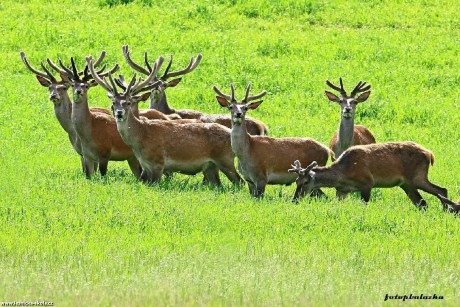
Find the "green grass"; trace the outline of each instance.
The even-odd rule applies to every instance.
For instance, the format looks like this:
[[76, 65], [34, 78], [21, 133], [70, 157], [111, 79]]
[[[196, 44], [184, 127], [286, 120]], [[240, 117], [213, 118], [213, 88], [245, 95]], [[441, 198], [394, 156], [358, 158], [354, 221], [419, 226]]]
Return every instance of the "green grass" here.
[[[15, 1], [5, 0], [0, 3], [0, 169], [0, 301], [41, 300], [54, 301], [56, 305], [146, 305], [307, 305], [381, 305], [386, 294], [443, 294], [445, 304], [456, 306], [460, 300], [459, 279], [460, 225], [458, 219], [443, 212], [437, 198], [424, 194], [430, 206], [426, 212], [419, 212], [400, 189], [374, 190], [369, 205], [363, 205], [355, 195], [340, 203], [328, 189], [329, 199], [304, 199], [297, 206], [290, 202], [295, 187], [269, 187], [265, 200], [252, 200], [246, 187], [235, 190], [225, 178], [222, 190], [201, 185], [201, 177], [176, 176], [150, 188], [133, 180], [126, 162], [110, 162], [108, 177], [86, 180], [80, 169], [80, 162], [55, 118], [47, 92], [21, 62], [18, 51], [24, 50], [33, 66], [46, 57], [68, 61], [73, 55], [81, 67], [85, 56], [107, 50], [107, 64], [119, 63], [125, 76], [133, 73], [122, 57], [121, 46], [129, 43], [133, 58], [140, 61], [145, 50], [152, 57], [174, 55], [173, 69], [185, 66], [192, 55], [204, 54], [200, 66], [167, 95], [175, 108], [191, 108], [212, 113], [227, 112], [215, 102], [212, 84], [226, 91], [232, 81], [240, 98], [247, 83], [252, 81], [254, 93], [264, 89], [269, 92], [260, 108], [249, 114], [266, 122], [273, 136], [308, 136], [326, 144], [338, 126], [340, 108], [327, 100], [324, 94], [326, 78], [336, 83], [341, 75], [348, 89], [362, 79], [373, 85], [370, 99], [358, 107], [357, 122], [368, 126], [379, 142], [412, 140], [435, 152], [436, 162], [429, 175], [433, 182], [449, 189], [450, 198], [457, 199], [460, 192], [458, 148], [460, 37], [457, 1], [260, 1], [215, 0], [185, 1], [119, 1], [109, 0]], [[102, 88], [90, 91], [91, 105], [107, 107], [111, 104]]]

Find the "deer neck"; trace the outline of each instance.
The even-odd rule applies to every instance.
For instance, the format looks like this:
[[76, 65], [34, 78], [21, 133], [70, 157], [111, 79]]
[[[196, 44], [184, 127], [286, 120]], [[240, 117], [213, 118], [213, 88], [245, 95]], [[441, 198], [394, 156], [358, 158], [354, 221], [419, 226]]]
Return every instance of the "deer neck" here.
[[88, 93], [84, 93], [81, 98], [81, 101], [78, 103], [74, 100], [72, 104], [72, 111], [71, 120], [75, 130], [79, 137], [83, 140], [91, 140], [92, 122], [92, 116], [88, 105], [87, 94]]
[[350, 118], [346, 118], [342, 117], [340, 123], [339, 130], [338, 141], [337, 143], [342, 152], [348, 148], [353, 145], [354, 127], [354, 116]]
[[250, 137], [247, 131], [246, 127], [246, 123], [243, 118], [240, 124], [235, 124], [232, 120], [231, 143], [232, 150], [238, 158], [242, 159], [249, 158], [250, 152]]
[[134, 149], [138, 146], [142, 146], [143, 142], [142, 141], [144, 134], [142, 130], [143, 129], [141, 121], [138, 117], [136, 117], [132, 110], [128, 108], [127, 111], [126, 119], [122, 121], [117, 120], [116, 122], [118, 131], [124, 142], [130, 147]]
[[62, 95], [60, 101], [59, 105], [54, 104], [54, 109], [55, 115], [59, 122], [61, 126], [69, 135], [74, 136], [75, 134], [75, 130], [73, 126], [71, 117], [72, 115], [72, 103], [68, 94], [66, 90]]
[[157, 100], [151, 99], [150, 104], [150, 109], [154, 109], [161, 112], [165, 114], [171, 114], [175, 113], [175, 110], [169, 107], [165, 93], [163, 93], [163, 94], [159, 100]]

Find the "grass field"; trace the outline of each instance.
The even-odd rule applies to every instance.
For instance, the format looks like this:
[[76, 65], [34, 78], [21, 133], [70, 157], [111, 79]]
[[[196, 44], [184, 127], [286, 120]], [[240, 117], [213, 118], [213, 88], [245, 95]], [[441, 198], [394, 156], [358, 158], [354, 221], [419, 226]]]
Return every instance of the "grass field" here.
[[[224, 112], [215, 100], [212, 84], [227, 91], [232, 81], [240, 97], [248, 81], [253, 83], [253, 92], [268, 91], [263, 104], [249, 115], [265, 121], [273, 136], [309, 136], [327, 145], [339, 122], [339, 107], [328, 101], [324, 94], [326, 78], [336, 83], [341, 76], [348, 89], [362, 79], [373, 85], [370, 99], [358, 107], [356, 122], [368, 126], [379, 142], [412, 140], [433, 151], [437, 159], [429, 174], [431, 181], [448, 189], [450, 197], [457, 200], [460, 192], [459, 116], [460, 62], [460, 6], [457, 1], [357, 1], [325, 0], [321, 1], [215, 0], [182, 1], [64, 0], [3, 0], [0, 4], [0, 301], [52, 301], [57, 305], [249, 305], [266, 306], [382, 305], [386, 295], [443, 295], [443, 302], [422, 301], [426, 304], [458, 306], [460, 301], [459, 276], [460, 222], [453, 215], [444, 213], [437, 199], [424, 193], [430, 208], [425, 212], [418, 211], [400, 189], [374, 190], [369, 205], [362, 204], [356, 195], [338, 203], [332, 190], [326, 190], [329, 199], [303, 199], [297, 206], [290, 202], [295, 187], [269, 187], [263, 200], [250, 199], [247, 187], [233, 188], [226, 178], [222, 189], [201, 185], [201, 177], [175, 176], [151, 187], [136, 182], [125, 162], [110, 162], [107, 178], [84, 179], [78, 158], [55, 117], [47, 89], [42, 87], [22, 63], [18, 53], [23, 49], [34, 66], [47, 57], [69, 61], [73, 55], [81, 66], [86, 55], [107, 51], [106, 63], [119, 63], [125, 76], [133, 73], [122, 57], [121, 46], [129, 43], [134, 58], [140, 61], [145, 50], [152, 57], [174, 55], [173, 68], [185, 67], [190, 57], [202, 52], [204, 58], [198, 68], [173, 89], [167, 90], [171, 106], [215, 113]], [[111, 106], [102, 87], [89, 92], [91, 106]]]

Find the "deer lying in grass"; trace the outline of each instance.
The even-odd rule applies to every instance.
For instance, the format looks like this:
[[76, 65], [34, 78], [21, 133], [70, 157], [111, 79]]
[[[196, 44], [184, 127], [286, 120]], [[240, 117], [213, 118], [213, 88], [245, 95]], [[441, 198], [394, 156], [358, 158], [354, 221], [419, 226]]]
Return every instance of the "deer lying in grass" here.
[[117, 85], [109, 73], [110, 84], [98, 76], [94, 70], [91, 57], [87, 57], [87, 63], [94, 78], [108, 93], [108, 97], [112, 100], [114, 113], [118, 130], [122, 138], [133, 150], [143, 169], [141, 180], [145, 182], [159, 182], [164, 172], [179, 172], [184, 174], [193, 175], [199, 172], [204, 172], [210, 183], [221, 185], [217, 169], [221, 170], [233, 184], [239, 184], [243, 182], [234, 168], [234, 155], [231, 149], [230, 140], [230, 129], [217, 124], [189, 123], [179, 123], [175, 121], [165, 121], [143, 120], [135, 117], [130, 104], [149, 99], [150, 93], [138, 94], [149, 90], [157, 84], [148, 84], [157, 72], [158, 67], [156, 62], [148, 78], [142, 82], [136, 81], [135, 75], [122, 93], [118, 92]]
[[[62, 69], [66, 75], [72, 82], [73, 95], [72, 114], [71, 119], [81, 143], [83, 155], [85, 162], [85, 171], [87, 178], [91, 177], [94, 171], [94, 162], [99, 162], [99, 166], [101, 174], [106, 176], [108, 161], [122, 161], [127, 160], [131, 170], [137, 179], [140, 177], [141, 171], [140, 165], [130, 147], [125, 144], [122, 139], [117, 130], [115, 119], [107, 114], [93, 113], [89, 111], [87, 94], [89, 88], [97, 85], [93, 78], [88, 72], [88, 67], [86, 66], [83, 72], [79, 73], [77, 69], [73, 58], [71, 58], [71, 70], [60, 62]], [[147, 85], [150, 80], [148, 77], [143, 83]], [[118, 65], [116, 65], [109, 73], [114, 72]]]
[[[41, 85], [48, 88], [50, 93], [49, 99], [53, 102], [55, 115], [62, 128], [67, 132], [70, 141], [74, 149], [81, 156], [82, 170], [84, 171], [84, 161], [82, 155], [81, 145], [71, 120], [72, 107], [72, 103], [67, 91], [70, 86], [70, 81], [63, 75], [61, 75], [61, 80], [57, 80], [54, 76], [45, 66], [42, 61], [40, 65], [41, 65], [43, 72], [31, 66], [27, 59], [25, 53], [21, 51], [20, 55], [26, 67], [35, 74], [37, 79]], [[110, 114], [109, 110], [101, 108], [90, 108], [90, 112], [94, 113], [95, 112]], [[99, 65], [103, 58], [104, 53], [101, 55], [95, 64]], [[104, 66], [98, 73], [102, 73], [106, 66]], [[48, 63], [52, 63], [50, 59], [47, 59]], [[97, 162], [94, 166], [97, 170]]]
[[[348, 96], [343, 86], [342, 78], [340, 78], [340, 87], [333, 84], [327, 79], [326, 84], [341, 94], [341, 98], [328, 91], [325, 91], [327, 98], [332, 101], [338, 103], [341, 107], [341, 117], [339, 129], [334, 135], [330, 142], [330, 147], [333, 151], [336, 157], [339, 157], [345, 150], [354, 145], [362, 145], [376, 143], [375, 139], [371, 132], [365, 127], [361, 125], [355, 125], [354, 122], [355, 112], [357, 104], [366, 101], [370, 94], [369, 88], [370, 90], [371, 85], [366, 86], [366, 82], [359, 82], [354, 88]], [[360, 93], [363, 92], [360, 96], [356, 98], [356, 94]]]
[[232, 124], [231, 139], [231, 146], [238, 159], [238, 169], [248, 183], [251, 195], [255, 197], [262, 197], [264, 193], [267, 184], [277, 184], [288, 185], [295, 181], [297, 175], [286, 172], [287, 167], [289, 167], [289, 157], [300, 157], [299, 159], [305, 163], [310, 163], [317, 160], [320, 165], [325, 165], [329, 157], [334, 154], [327, 147], [312, 139], [308, 138], [295, 138], [291, 137], [279, 138], [275, 138], [264, 136], [253, 136], [248, 133], [246, 127], [246, 112], [257, 108], [263, 101], [250, 102], [261, 98], [266, 94], [265, 90], [256, 95], [249, 96], [251, 84], [247, 85], [245, 96], [239, 103], [236, 99], [233, 86], [231, 83], [231, 95], [227, 95], [223, 93], [214, 85], [213, 89], [219, 95], [215, 97], [221, 106], [229, 109], [231, 113]]
[[366, 204], [369, 200], [372, 188], [380, 188], [401, 187], [415, 205], [424, 208], [427, 204], [418, 191], [419, 189], [436, 196], [441, 195], [447, 198], [447, 190], [431, 183], [428, 179], [428, 169], [434, 162], [434, 156], [432, 152], [413, 142], [392, 142], [386, 143], [354, 146], [345, 151], [334, 163], [327, 167], [317, 166], [316, 160], [305, 168], [301, 168], [301, 162], [295, 161], [289, 172], [298, 174], [297, 185], [293, 200], [295, 201], [315, 189], [325, 187], [333, 187], [338, 191], [339, 199], [343, 199], [349, 192], [359, 191], [362, 199]]
[[[230, 116], [221, 114], [207, 114], [193, 110], [176, 110], [171, 108], [168, 104], [166, 94], [166, 89], [169, 87], [175, 87], [181, 80], [181, 78], [174, 79], [170, 81], [166, 81], [171, 78], [180, 76], [191, 72], [197, 67], [201, 60], [202, 55], [198, 54], [195, 60], [192, 56], [187, 67], [181, 70], [171, 72], [169, 71], [172, 63], [172, 55], [163, 75], [155, 77], [152, 82], [157, 83], [157, 86], [153, 88], [150, 98], [150, 108], [158, 110], [166, 114], [177, 114], [184, 119], [197, 119], [206, 123], [217, 123], [225, 126], [231, 129], [231, 120]], [[128, 45], [124, 45], [122, 48], [125, 59], [130, 66], [137, 71], [145, 75], [149, 75], [152, 70], [152, 68], [148, 61], [147, 52], [145, 52], [144, 57], [145, 67], [142, 66], [134, 62], [131, 57], [128, 49]], [[246, 119], [248, 132], [252, 135], [268, 135], [269, 129], [263, 122], [248, 117]]]

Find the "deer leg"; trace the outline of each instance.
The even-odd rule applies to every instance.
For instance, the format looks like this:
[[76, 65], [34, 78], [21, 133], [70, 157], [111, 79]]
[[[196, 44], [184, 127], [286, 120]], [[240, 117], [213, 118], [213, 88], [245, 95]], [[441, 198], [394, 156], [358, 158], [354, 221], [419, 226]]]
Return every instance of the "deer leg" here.
[[219, 171], [218, 167], [214, 164], [212, 165], [203, 171], [204, 176], [203, 180], [203, 184], [207, 184], [208, 183], [213, 184], [217, 186], [221, 186], [221, 183], [219, 175]]
[[409, 185], [405, 184], [403, 185], [401, 185], [401, 187], [413, 203], [415, 205], [420, 208], [425, 208], [427, 207], [427, 203], [426, 202], [417, 190], [417, 189]]
[[[427, 179], [421, 183], [416, 185], [416, 188], [424, 191], [435, 196], [439, 194], [447, 198], [447, 193], [448, 193], [447, 189], [443, 188], [432, 183]], [[448, 206], [442, 202], [441, 202], [444, 211], [448, 211]]]
[[311, 191], [310, 196], [313, 197], [327, 197], [327, 196], [322, 190], [318, 188], [319, 189], [315, 189]]
[[159, 183], [163, 174], [163, 168], [159, 168], [151, 169], [144, 168], [139, 178], [142, 182], [149, 184], [154, 183]]
[[[107, 173], [108, 160], [101, 160], [99, 163], [99, 171], [101, 175], [101, 176], [105, 176]], [[96, 171], [97, 165], [96, 161], [94, 164], [95, 171]]]
[[[133, 174], [137, 179], [141, 180], [142, 168], [140, 164], [137, 159], [134, 156], [130, 158], [127, 161], [131, 170]], [[102, 167], [101, 165], [100, 168]], [[101, 173], [102, 175], [102, 172]]]
[[94, 172], [94, 164], [95, 162], [89, 159], [85, 158], [84, 159], [84, 171], [87, 179], [90, 179], [92, 175]]
[[336, 189], [336, 198], [337, 196], [338, 200], [342, 200], [346, 198], [348, 194], [348, 192], [344, 192]]
[[266, 185], [266, 181], [264, 180], [259, 180], [257, 184], [254, 186], [256, 186], [254, 195], [252, 195], [256, 198], [263, 198], [265, 190]]
[[361, 200], [366, 203], [368, 203], [370, 199], [371, 193], [372, 188], [362, 188], [360, 191], [361, 196]]
[[83, 156], [80, 156], [82, 170], [84, 174], [85, 173], [86, 175], [86, 169], [85, 160]]
[[217, 163], [217, 166], [226, 176], [234, 185], [243, 185], [244, 181], [240, 176], [236, 170], [234, 164], [233, 159], [230, 161], [225, 161]]

